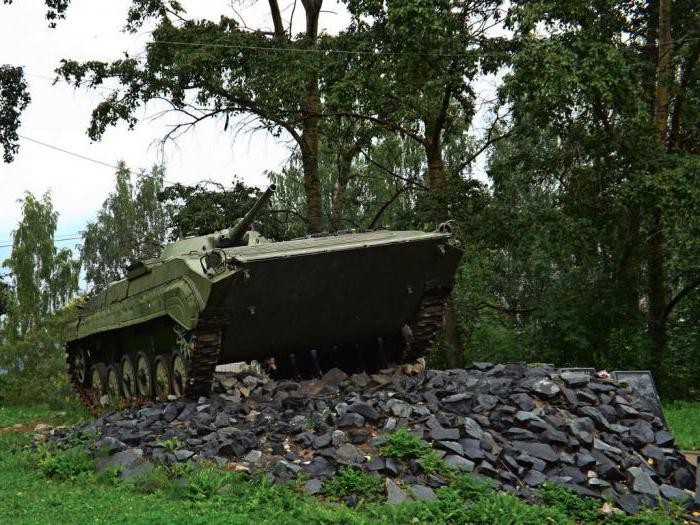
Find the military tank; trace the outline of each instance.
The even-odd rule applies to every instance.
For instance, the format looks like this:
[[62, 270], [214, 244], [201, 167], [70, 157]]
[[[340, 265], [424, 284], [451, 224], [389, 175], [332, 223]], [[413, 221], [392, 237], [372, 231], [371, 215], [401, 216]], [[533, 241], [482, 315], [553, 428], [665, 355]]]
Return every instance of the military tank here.
[[335, 366], [348, 371], [371, 371], [391, 363], [410, 361], [422, 355], [441, 326], [445, 302], [452, 288], [454, 275], [461, 255], [447, 226], [434, 232], [398, 231], [339, 232], [271, 243], [252, 228], [255, 218], [276, 190], [273, 184], [234, 227], [203, 236], [187, 236], [167, 245], [159, 258], [138, 261], [127, 267], [124, 279], [114, 282], [80, 306], [65, 326], [67, 368], [72, 384], [84, 404], [116, 404], [184, 396], [195, 398], [209, 393], [217, 364], [255, 360], [264, 364], [278, 377], [314, 377]]

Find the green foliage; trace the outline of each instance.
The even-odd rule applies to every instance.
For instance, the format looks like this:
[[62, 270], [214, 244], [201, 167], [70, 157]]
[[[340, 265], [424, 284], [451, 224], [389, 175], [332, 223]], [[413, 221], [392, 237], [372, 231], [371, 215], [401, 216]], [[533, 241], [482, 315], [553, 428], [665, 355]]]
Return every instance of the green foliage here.
[[0, 377], [0, 399], [9, 404], [19, 404], [40, 403], [47, 404], [51, 409], [58, 410], [75, 407], [76, 402], [65, 369], [65, 357], [62, 344], [63, 328], [68, 312], [63, 312], [43, 319], [41, 326], [26, 334], [22, 339], [14, 338], [5, 340], [0, 346], [0, 368], [7, 372]]
[[94, 471], [94, 461], [91, 456], [84, 448], [79, 446], [63, 450], [46, 445], [38, 445], [36, 464], [44, 476], [60, 481], [74, 481]]
[[212, 463], [208, 462], [202, 462], [197, 464], [189, 464], [185, 467], [185, 471], [181, 477], [175, 480], [172, 486], [173, 493], [180, 497], [196, 501], [209, 499], [217, 495], [225, 487], [230, 484], [242, 481], [242, 475], [230, 473]]
[[132, 173], [122, 161], [117, 168], [115, 189], [108, 196], [97, 215], [96, 220], [87, 224], [83, 237], [83, 243], [81, 247], [81, 260], [85, 273], [85, 279], [91, 286], [93, 291], [98, 291], [106, 287], [108, 283], [122, 278], [127, 267], [134, 261], [157, 257], [160, 253], [166, 237], [166, 213], [158, 200], [158, 196], [163, 187], [164, 169], [155, 165], [149, 173], [142, 172], [136, 175], [136, 184], [132, 184]]
[[681, 449], [690, 450], [700, 450], [700, 403], [696, 402], [676, 401], [664, 406], [664, 413], [670, 430], [673, 434], [676, 440], [676, 446]]
[[3, 160], [7, 163], [11, 162], [19, 150], [17, 130], [20, 124], [21, 113], [28, 105], [31, 99], [25, 79], [23, 68], [9, 65], [0, 65], [0, 145], [3, 150]]
[[[234, 226], [238, 220], [251, 208], [262, 192], [257, 188], [246, 185], [236, 178], [230, 188], [211, 182], [205, 182], [190, 186], [176, 184], [166, 187], [160, 192], [158, 199], [166, 210], [173, 239], [193, 234], [203, 235]], [[262, 233], [266, 238], [277, 239], [285, 237], [280, 227], [277, 216], [270, 208], [267, 207], [261, 211], [256, 220], [256, 230]]]
[[324, 494], [336, 498], [344, 498], [351, 494], [355, 494], [362, 498], [377, 499], [384, 494], [384, 482], [382, 478], [376, 475], [365, 474], [360, 470], [349, 467], [342, 467], [334, 477], [324, 483], [323, 488]]
[[570, 517], [578, 521], [587, 522], [594, 522], [599, 516], [600, 502], [594, 499], [577, 496], [569, 490], [560, 486], [546, 483], [539, 489], [539, 495], [543, 503], [549, 507], [555, 508]]
[[173, 452], [181, 447], [182, 445], [179, 439], [175, 437], [157, 442], [156, 445], [162, 447], [165, 451], [169, 452]]
[[385, 441], [380, 447], [380, 451], [382, 455], [400, 460], [413, 459], [421, 458], [432, 450], [429, 444], [410, 433], [406, 428], [399, 428], [398, 430], [386, 436]]
[[42, 321], [47, 315], [57, 312], [73, 295], [78, 289], [79, 263], [71, 258], [72, 254], [71, 250], [65, 249], [58, 250], [54, 244], [58, 215], [54, 210], [50, 195], [46, 193], [40, 201], [28, 191], [21, 202], [22, 217], [13, 235], [13, 243], [10, 257], [3, 262], [3, 266], [11, 271], [12, 289], [15, 296], [14, 307], [5, 321], [5, 332], [8, 339], [18, 336], [24, 336], [35, 330], [40, 329]]
[[398, 430], [386, 436], [385, 441], [380, 448], [380, 453], [385, 456], [401, 460], [417, 459], [425, 472], [430, 473], [439, 472], [445, 474], [449, 473], [449, 469], [443, 461], [439, 459], [435, 451], [428, 443], [410, 433], [406, 428], [399, 428]]

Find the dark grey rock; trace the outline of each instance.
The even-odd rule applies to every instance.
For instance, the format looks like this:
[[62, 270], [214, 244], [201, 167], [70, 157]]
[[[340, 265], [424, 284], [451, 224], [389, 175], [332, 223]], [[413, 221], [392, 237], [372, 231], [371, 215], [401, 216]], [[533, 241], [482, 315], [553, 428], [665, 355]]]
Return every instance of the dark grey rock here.
[[630, 437], [637, 446], [642, 446], [654, 442], [655, 436], [652, 425], [647, 421], [638, 421], [630, 428]]
[[262, 452], [258, 450], [252, 450], [246, 454], [243, 459], [243, 460], [247, 462], [256, 464], [257, 463], [261, 460], [262, 456]]
[[103, 455], [110, 455], [127, 449], [128, 447], [125, 443], [113, 437], [107, 436], [95, 442], [95, 447], [98, 452]]
[[659, 488], [661, 494], [665, 499], [682, 503], [691, 501], [693, 499], [693, 495], [686, 491], [672, 486], [667, 484], [662, 484]]
[[431, 501], [437, 499], [437, 496], [432, 488], [422, 485], [411, 485], [409, 488], [412, 495], [416, 500]]
[[362, 417], [372, 421], [376, 421], [380, 419], [380, 414], [369, 403], [361, 402], [357, 402], [350, 405], [346, 410], [350, 413], [356, 413], [361, 415]]
[[459, 429], [453, 428], [448, 428], [439, 427], [431, 429], [430, 434], [430, 438], [436, 441], [450, 440], [453, 441], [459, 439], [460, 435]]
[[592, 444], [593, 440], [593, 434], [595, 427], [593, 420], [587, 417], [580, 417], [572, 420], [569, 424], [569, 428], [574, 437], [575, 437], [583, 443]]
[[331, 435], [327, 433], [314, 437], [312, 441], [312, 447], [315, 449], [325, 448], [331, 444]]
[[466, 436], [475, 439], [480, 440], [483, 436], [484, 433], [480, 425], [472, 418], [466, 417], [463, 423], [463, 430]]
[[630, 467], [628, 472], [632, 478], [632, 488], [636, 493], [647, 494], [655, 498], [661, 494], [658, 485], [653, 480], [649, 474], [638, 467]]
[[336, 456], [339, 463], [347, 465], [360, 465], [364, 460], [364, 454], [358, 448], [353, 445], [349, 443], [345, 443], [336, 449]]
[[669, 432], [665, 430], [660, 430], [655, 433], [655, 438], [654, 442], [657, 446], [662, 447], [669, 447], [673, 446], [675, 439], [673, 435]]
[[555, 383], [548, 379], [544, 378], [535, 382], [532, 386], [532, 390], [541, 396], [547, 398], [552, 398], [558, 395], [561, 390], [559, 386]]
[[464, 455], [464, 450], [461, 444], [457, 442], [453, 441], [436, 441], [434, 444], [436, 448], [438, 448], [454, 454], [460, 455]]
[[117, 469], [126, 469], [144, 461], [144, 457], [143, 450], [138, 448], [130, 448], [132, 449], [127, 449], [110, 456], [96, 458], [96, 472], [100, 473], [105, 470], [112, 468]]
[[618, 456], [622, 454], [622, 450], [619, 449], [610, 445], [598, 438], [594, 438], [593, 445], [595, 449], [603, 452], [610, 455], [614, 455]]
[[518, 393], [511, 396], [510, 397], [513, 401], [521, 410], [526, 411], [530, 411], [535, 408], [535, 404], [532, 398], [528, 395], [524, 393]]
[[186, 461], [187, 460], [193, 457], [195, 453], [193, 451], [184, 449], [180, 449], [175, 451], [174, 454], [178, 462]]
[[396, 504], [401, 503], [408, 500], [408, 495], [393, 481], [389, 478], [385, 478], [385, 485], [387, 496], [387, 504]]
[[512, 444], [513, 447], [530, 455], [550, 463], [558, 461], [559, 455], [551, 446], [541, 443], [534, 443], [519, 441], [514, 441]]
[[348, 442], [347, 434], [343, 431], [339, 430], [334, 430], [331, 435], [331, 441], [334, 447], [338, 447]]
[[472, 472], [475, 467], [475, 463], [469, 460], [457, 455], [452, 454], [445, 456], [444, 460], [450, 468], [464, 472]]
[[524, 478], [524, 482], [530, 486], [537, 486], [545, 482], [547, 478], [544, 474], [536, 470], [530, 470]]
[[304, 493], [308, 495], [315, 495], [320, 493], [323, 485], [323, 481], [317, 478], [313, 478], [306, 481], [304, 485]]
[[358, 428], [362, 428], [365, 423], [365, 418], [358, 413], [347, 411], [341, 418], [337, 423], [338, 427], [348, 427], [353, 426]]

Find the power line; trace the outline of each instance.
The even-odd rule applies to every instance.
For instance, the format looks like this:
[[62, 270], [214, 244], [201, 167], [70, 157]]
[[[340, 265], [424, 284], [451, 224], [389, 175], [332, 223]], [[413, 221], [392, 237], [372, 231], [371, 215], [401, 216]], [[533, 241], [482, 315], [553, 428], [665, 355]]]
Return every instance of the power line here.
[[[20, 138], [66, 154], [85, 160], [114, 169], [119, 169], [119, 166], [111, 164], [77, 153], [65, 149], [61, 147], [57, 146], [31, 138], [21, 134], [17, 134]], [[164, 184], [177, 184], [174, 182], [150, 175], [144, 174], [137, 175], [138, 177], [158, 180]]]
[[[389, 56], [419, 56], [450, 57], [465, 56], [476, 51], [484, 55], [484, 50], [479, 51], [476, 49], [469, 51], [446, 53], [437, 52], [431, 53], [420, 53], [409, 51], [391, 51], [371, 50], [367, 51], [359, 50], [347, 50], [331, 48], [322, 48], [314, 47], [308, 48], [286, 47], [274, 47], [237, 44], [226, 44], [199, 42], [190, 42], [163, 40], [155, 40], [150, 42], [146, 42], [146, 45], [162, 45], [183, 46], [204, 47], [230, 49], [261, 50], [259, 51], [310, 53], [323, 54], [327, 54]], [[671, 40], [670, 43], [685, 43], [700, 40], [700, 37], [695, 37], [675, 40]], [[657, 47], [658, 44], [650, 43], [648, 44], [637, 44], [641, 47]], [[619, 42], [620, 45], [630, 45], [630, 42]], [[504, 54], [500, 51], [490, 51], [490, 53], [499, 54]]]
[[[82, 235], [80, 236], [62, 238], [58, 238], [54, 239], [53, 243], [82, 239]], [[0, 244], [0, 248], [5, 248], [12, 247], [14, 243], [10, 243], [6, 244]]]
[[111, 164], [92, 158], [86, 156], [81, 154], [70, 151], [60, 147], [56, 146], [31, 138], [24, 135], [18, 134], [19, 137], [23, 139], [69, 155], [98, 164], [115, 169], [118, 169], [118, 166]]

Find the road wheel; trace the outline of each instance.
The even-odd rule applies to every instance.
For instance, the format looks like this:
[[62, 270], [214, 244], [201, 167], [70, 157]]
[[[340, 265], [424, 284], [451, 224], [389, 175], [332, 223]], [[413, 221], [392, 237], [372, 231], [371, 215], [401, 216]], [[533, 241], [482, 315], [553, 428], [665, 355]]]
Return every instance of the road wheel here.
[[135, 365], [137, 390], [140, 397], [147, 399], [152, 398], [153, 392], [153, 363], [151, 358], [146, 352], [139, 352], [136, 357], [136, 367]]
[[172, 380], [173, 390], [173, 394], [179, 398], [184, 395], [187, 382], [187, 367], [185, 359], [181, 352], [177, 351], [173, 353], [172, 362], [173, 382]]
[[131, 401], [139, 395], [135, 368], [133, 360], [129, 355], [124, 355], [121, 360], [121, 365], [120, 369], [121, 373], [121, 381], [124, 397], [127, 401]]
[[94, 403], [99, 405], [104, 404], [104, 397], [107, 393], [108, 388], [107, 385], [107, 380], [106, 367], [104, 363], [97, 363], [91, 367], [90, 374], [90, 390], [91, 390]]
[[79, 384], [84, 385], [88, 376], [87, 358], [86, 351], [82, 349], [78, 349], [75, 354], [73, 358], [72, 366], [74, 375], [77, 380]]
[[112, 363], [107, 369], [106, 373], [107, 377], [107, 394], [109, 397], [109, 405], [115, 405], [121, 402], [124, 398], [123, 393], [120, 365], [116, 363]]
[[173, 373], [172, 360], [169, 355], [161, 354], [156, 357], [154, 366], [155, 370], [154, 374], [155, 394], [157, 399], [161, 401], [167, 401], [169, 396], [173, 394]]

